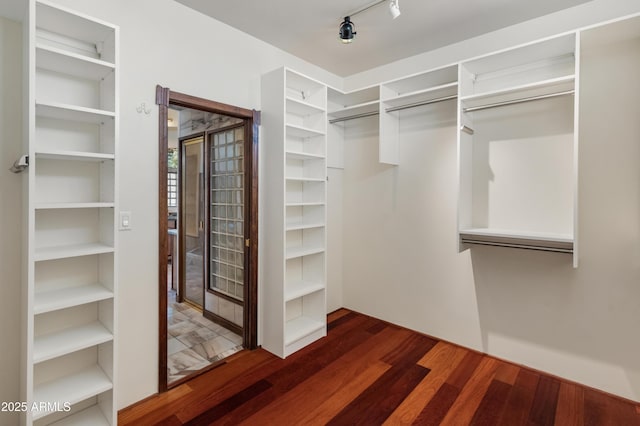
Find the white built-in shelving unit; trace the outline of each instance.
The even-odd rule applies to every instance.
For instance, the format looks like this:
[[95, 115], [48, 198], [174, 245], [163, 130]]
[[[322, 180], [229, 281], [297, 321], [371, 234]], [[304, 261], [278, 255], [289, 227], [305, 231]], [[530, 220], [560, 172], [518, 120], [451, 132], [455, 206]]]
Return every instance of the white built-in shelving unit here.
[[576, 83], [579, 64], [576, 33], [570, 33], [460, 63], [459, 126], [459, 171], [460, 175], [459, 214], [459, 236], [460, 242], [573, 253], [573, 264], [577, 267], [577, 214], [578, 96]]
[[23, 399], [31, 408], [23, 414], [22, 423], [28, 425], [115, 425], [117, 421], [114, 395], [116, 328], [116, 237], [118, 114], [118, 27], [58, 6], [47, 1], [29, 0], [26, 47], [28, 61], [27, 110], [28, 124], [26, 139], [30, 162], [28, 173], [28, 194], [27, 257], [25, 278]]
[[262, 194], [270, 207], [264, 211], [265, 240], [269, 246], [263, 256], [264, 278], [259, 298], [262, 311], [262, 347], [283, 358], [326, 335], [326, 211], [327, 189], [327, 89], [325, 85], [286, 68], [282, 68], [262, 76], [262, 119], [265, 168]]

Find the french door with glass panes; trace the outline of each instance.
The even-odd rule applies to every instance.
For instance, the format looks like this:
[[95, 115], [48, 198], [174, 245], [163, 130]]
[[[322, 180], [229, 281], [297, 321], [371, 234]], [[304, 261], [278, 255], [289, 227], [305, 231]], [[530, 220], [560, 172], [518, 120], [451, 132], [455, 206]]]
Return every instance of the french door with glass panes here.
[[207, 144], [208, 204], [209, 231], [208, 236], [208, 250], [210, 258], [205, 290], [205, 315], [242, 336], [242, 330], [247, 289], [246, 268], [247, 264], [246, 229], [245, 223], [247, 202], [245, 157], [246, 143], [246, 127], [243, 123], [207, 132]]

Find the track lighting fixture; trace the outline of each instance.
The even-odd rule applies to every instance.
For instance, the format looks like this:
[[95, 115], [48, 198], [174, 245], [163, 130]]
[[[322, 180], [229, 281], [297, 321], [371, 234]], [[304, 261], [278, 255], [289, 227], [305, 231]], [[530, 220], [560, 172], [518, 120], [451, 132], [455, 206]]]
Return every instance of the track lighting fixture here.
[[399, 7], [399, 3], [398, 5], [399, 0], [390, 0], [389, 5], [389, 13], [391, 14], [392, 18], [392, 19], [396, 19], [401, 13]]
[[346, 16], [340, 25], [339, 30], [339, 35], [340, 39], [343, 44], [348, 44], [352, 42], [356, 34], [355, 29], [355, 25], [350, 19], [355, 15], [387, 1], [389, 2], [389, 12], [394, 20], [396, 18], [400, 15], [399, 0], [377, 0], [353, 12]]
[[351, 21], [349, 16], [346, 16], [340, 26], [339, 33], [340, 38], [343, 44], [347, 44], [352, 42], [356, 34], [355, 29], [355, 25]]

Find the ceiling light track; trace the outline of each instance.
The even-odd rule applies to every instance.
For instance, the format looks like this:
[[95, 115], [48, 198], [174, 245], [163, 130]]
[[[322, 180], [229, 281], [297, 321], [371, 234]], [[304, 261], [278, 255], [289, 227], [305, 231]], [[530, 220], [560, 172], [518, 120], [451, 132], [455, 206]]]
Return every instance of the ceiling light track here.
[[342, 43], [347, 44], [351, 43], [355, 37], [356, 33], [354, 24], [351, 20], [352, 17], [383, 3], [388, 2], [389, 12], [394, 20], [400, 15], [399, 0], [376, 0], [346, 15], [339, 28], [339, 36]]

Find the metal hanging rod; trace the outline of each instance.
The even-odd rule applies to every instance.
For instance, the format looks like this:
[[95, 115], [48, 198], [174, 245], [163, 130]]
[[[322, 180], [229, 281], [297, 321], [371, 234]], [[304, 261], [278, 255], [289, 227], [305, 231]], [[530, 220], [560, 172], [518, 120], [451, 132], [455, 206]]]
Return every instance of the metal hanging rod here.
[[457, 98], [457, 95], [452, 95], [424, 101], [417, 102], [404, 105], [397, 106], [391, 107], [385, 109], [386, 112], [391, 112], [411, 108], [431, 104], [445, 101]]
[[504, 106], [522, 103], [543, 99], [552, 98], [554, 97], [570, 95], [575, 93], [574, 89], [570, 90], [559, 92], [543, 95], [534, 96], [518, 99], [508, 101], [498, 102], [490, 104], [473, 107], [468, 107], [463, 109], [463, 112], [471, 112], [486, 109]]
[[334, 123], [346, 121], [354, 119], [367, 117], [376, 115], [380, 115], [378, 111], [374, 111], [370, 112], [362, 113], [343, 117], [331, 119], [329, 121], [330, 124], [334, 124]]
[[461, 243], [480, 245], [502, 247], [514, 248], [531, 250], [542, 251], [546, 251], [562, 253], [573, 253], [573, 249], [569, 248], [553, 247], [538, 246], [532, 245], [509, 243], [504, 243], [488, 241], [461, 238]]

